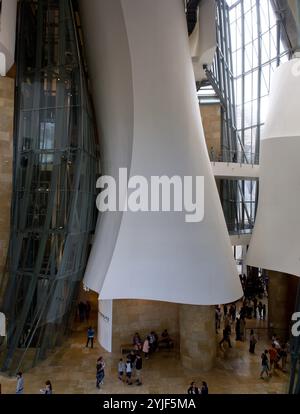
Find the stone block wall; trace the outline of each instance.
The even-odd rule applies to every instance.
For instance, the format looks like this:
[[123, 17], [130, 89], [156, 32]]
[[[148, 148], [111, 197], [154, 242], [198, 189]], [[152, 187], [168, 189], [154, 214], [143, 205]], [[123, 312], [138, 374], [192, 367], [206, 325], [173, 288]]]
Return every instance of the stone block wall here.
[[112, 340], [113, 352], [119, 352], [122, 344], [128, 344], [132, 342], [132, 338], [135, 332], [139, 332], [143, 340], [153, 329], [160, 336], [164, 329], [168, 329], [170, 335], [175, 341], [178, 347], [179, 343], [179, 305], [175, 303], [162, 302], [158, 301], [138, 300], [113, 300], [113, 331]]

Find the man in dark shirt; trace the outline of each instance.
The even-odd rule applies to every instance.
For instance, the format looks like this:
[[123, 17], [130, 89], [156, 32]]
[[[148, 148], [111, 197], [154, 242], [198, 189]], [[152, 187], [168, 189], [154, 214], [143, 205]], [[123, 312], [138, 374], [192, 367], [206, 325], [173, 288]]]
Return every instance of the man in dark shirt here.
[[89, 343], [90, 341], [91, 343], [91, 347], [93, 350], [93, 345], [95, 332], [93, 328], [91, 326], [88, 328], [87, 335], [87, 340], [86, 347], [88, 347]]

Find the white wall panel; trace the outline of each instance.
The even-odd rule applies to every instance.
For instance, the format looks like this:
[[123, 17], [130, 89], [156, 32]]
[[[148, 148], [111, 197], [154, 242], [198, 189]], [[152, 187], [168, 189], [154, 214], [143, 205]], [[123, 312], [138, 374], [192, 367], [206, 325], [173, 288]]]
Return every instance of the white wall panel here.
[[16, 27], [17, 0], [2, 0], [2, 10], [0, 18], [0, 75], [4, 77], [9, 69], [10, 69], [14, 62], [15, 45]]
[[300, 276], [300, 222], [299, 218], [300, 204], [300, 164], [299, 160], [300, 146], [299, 100], [300, 92], [300, 59], [295, 59], [284, 64], [277, 69], [272, 83], [269, 110], [261, 143], [259, 201], [255, 225], [247, 257], [247, 264], [254, 266]]
[[156, 175], [205, 176], [205, 219], [198, 223], [185, 223], [185, 212], [145, 212], [103, 213], [97, 225], [96, 235], [84, 282], [88, 287], [99, 292], [101, 299], [136, 298], [194, 304], [215, 304], [233, 301], [243, 296], [233, 256], [230, 242], [206, 147], [199, 110], [183, 5], [181, 0], [150, 1], [146, 0], [83, 0], [81, 4], [82, 18], [97, 121], [103, 143], [102, 154], [106, 172], [116, 175], [117, 168], [130, 164], [130, 176], [142, 175], [149, 179]]

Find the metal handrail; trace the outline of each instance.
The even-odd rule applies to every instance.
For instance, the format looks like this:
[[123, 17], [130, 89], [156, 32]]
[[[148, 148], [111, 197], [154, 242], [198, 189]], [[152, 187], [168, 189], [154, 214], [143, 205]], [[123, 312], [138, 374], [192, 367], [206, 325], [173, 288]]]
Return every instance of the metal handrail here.
[[257, 165], [259, 162], [259, 156], [257, 153], [241, 151], [237, 150], [224, 150], [217, 151], [213, 148], [212, 147], [209, 151], [209, 155], [211, 163], [212, 162], [220, 162], [235, 163], [251, 165]]

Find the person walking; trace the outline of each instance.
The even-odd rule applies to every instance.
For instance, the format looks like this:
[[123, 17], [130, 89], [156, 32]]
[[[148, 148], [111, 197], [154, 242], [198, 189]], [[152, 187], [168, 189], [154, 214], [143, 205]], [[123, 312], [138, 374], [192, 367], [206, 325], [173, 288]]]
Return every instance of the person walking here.
[[105, 367], [105, 363], [103, 358], [102, 356], [98, 358], [96, 366], [96, 386], [99, 390], [100, 389], [100, 385], [103, 385], [104, 381], [105, 373], [104, 369]]
[[135, 367], [136, 373], [136, 383], [138, 386], [142, 385], [142, 366], [143, 360], [142, 362], [142, 357], [138, 354], [136, 357]]
[[87, 340], [86, 347], [88, 347], [89, 343], [90, 341], [91, 343], [91, 349], [93, 349], [93, 345], [95, 333], [94, 329], [90, 326], [87, 331]]
[[125, 362], [124, 364], [122, 357], [119, 361], [118, 366], [118, 379], [122, 381], [123, 381], [123, 378], [126, 370], [125, 367]]
[[18, 372], [17, 375], [17, 381], [16, 390], [16, 394], [23, 394], [24, 392], [24, 380], [22, 372]]
[[268, 350], [266, 350], [262, 353], [261, 357], [261, 361], [262, 369], [260, 374], [260, 378], [263, 379], [264, 379], [263, 375], [265, 372], [268, 378], [269, 376], [269, 367], [268, 354]]
[[250, 341], [249, 352], [253, 354], [255, 353], [255, 348], [257, 341], [255, 334], [253, 329], [251, 329], [250, 336]]
[[269, 353], [270, 363], [270, 370], [271, 374], [273, 374], [275, 370], [277, 361], [278, 359], [278, 352], [276, 348], [274, 342], [268, 352]]

